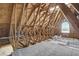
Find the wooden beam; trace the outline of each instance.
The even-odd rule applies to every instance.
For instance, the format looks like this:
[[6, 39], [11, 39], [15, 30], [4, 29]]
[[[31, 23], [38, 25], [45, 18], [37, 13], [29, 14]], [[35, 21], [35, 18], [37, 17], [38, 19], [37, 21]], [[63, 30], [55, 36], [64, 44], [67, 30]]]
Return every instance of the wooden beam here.
[[55, 26], [56, 26], [59, 21], [60, 19], [61, 21], [61, 18], [62, 14], [60, 12], [59, 14], [55, 23], [54, 22]]
[[45, 21], [48, 16], [48, 12], [49, 8], [50, 5], [48, 5], [47, 11], [44, 17], [41, 25], [43, 26], [43, 25]]
[[46, 28], [49, 24], [50, 26], [50, 24], [54, 17], [53, 18], [54, 14], [55, 10], [56, 10], [56, 6], [55, 5], [54, 9], [50, 15], [49, 20], [49, 21], [46, 26]]
[[37, 11], [39, 11], [37, 13], [37, 17], [34, 23], [33, 25], [34, 27], [37, 22], [36, 21], [38, 19], [38, 15], [40, 17], [41, 10], [40, 12], [40, 10], [41, 4], [40, 4]]
[[[17, 35], [18, 40], [17, 38], [19, 45], [20, 43], [19, 47], [20, 45], [25, 46], [25, 43], [28, 41], [24, 38], [26, 37], [22, 37], [23, 41], [21, 41], [20, 34], [22, 31], [21, 30], [23, 24], [25, 19], [24, 18], [26, 14], [26, 12], [25, 14], [28, 4], [23, 4], [22, 13], [21, 14], [23, 15], [20, 16], [20, 20], [18, 28], [18, 31], [16, 32], [20, 33]], [[23, 43], [23, 44], [22, 45], [22, 43]]]
[[40, 5], [39, 5], [37, 10], [38, 11], [34, 13], [36, 14], [33, 19], [29, 25], [31, 25], [33, 22], [33, 27], [35, 25], [38, 15], [40, 11]]
[[40, 25], [42, 23], [43, 19], [44, 18], [46, 13], [40, 18], [40, 19], [38, 23], [36, 24]]
[[45, 19], [45, 20], [42, 26], [44, 26], [44, 28], [49, 21], [49, 17], [51, 16], [47, 16]]
[[43, 26], [47, 17], [48, 17], [47, 14], [49, 12], [47, 12], [42, 21], [42, 24], [41, 25]]
[[[36, 21], [36, 25], [38, 22], [40, 22], [40, 19], [44, 16], [45, 12], [40, 10], [43, 9], [46, 4], [44, 4], [40, 7], [39, 19]], [[43, 12], [43, 13], [42, 12]], [[41, 13], [42, 13], [42, 14]]]
[[21, 12], [19, 18], [19, 20], [17, 22], [16, 28], [18, 28], [21, 22], [21, 19], [23, 14], [21, 13], [23, 13], [24, 5], [23, 3], [22, 6]]
[[[41, 16], [39, 13], [39, 18], [36, 22], [36, 25], [39, 21], [40, 23], [40, 20], [44, 15], [45, 14], [44, 12]], [[41, 13], [41, 12], [40, 11], [40, 13]]]
[[51, 21], [51, 25], [55, 25], [54, 24], [58, 16], [60, 11], [58, 10], [55, 15], [55, 18], [54, 16], [52, 23]]
[[22, 29], [25, 27], [31, 16], [37, 7], [32, 7], [32, 8], [30, 13], [23, 26]]
[[14, 4], [13, 7], [12, 15], [11, 19], [10, 32], [10, 36], [13, 37], [9, 39], [10, 42], [14, 50], [16, 49], [16, 44], [14, 44], [18, 41], [15, 41], [16, 37], [16, 26], [15, 22], [16, 24], [15, 19], [16, 21], [15, 17], [16, 19], [15, 14], [16, 9], [14, 8], [16, 8], [16, 4]]
[[54, 26], [55, 24], [55, 23], [60, 16], [60, 11], [58, 11], [58, 13], [53, 24]]
[[67, 4], [66, 6], [63, 2], [62, 4], [58, 4], [62, 12], [66, 19], [67, 18], [71, 24], [77, 32], [79, 35], [79, 20], [77, 18], [67, 6]]
[[79, 13], [79, 3], [71, 3], [75, 10]]

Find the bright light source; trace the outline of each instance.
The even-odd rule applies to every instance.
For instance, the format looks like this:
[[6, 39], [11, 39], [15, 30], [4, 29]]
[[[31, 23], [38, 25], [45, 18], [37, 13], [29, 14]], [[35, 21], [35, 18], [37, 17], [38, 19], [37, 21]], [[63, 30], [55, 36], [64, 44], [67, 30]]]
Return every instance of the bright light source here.
[[61, 28], [61, 32], [64, 33], [70, 33], [70, 29], [69, 24], [68, 22], [63, 22]]

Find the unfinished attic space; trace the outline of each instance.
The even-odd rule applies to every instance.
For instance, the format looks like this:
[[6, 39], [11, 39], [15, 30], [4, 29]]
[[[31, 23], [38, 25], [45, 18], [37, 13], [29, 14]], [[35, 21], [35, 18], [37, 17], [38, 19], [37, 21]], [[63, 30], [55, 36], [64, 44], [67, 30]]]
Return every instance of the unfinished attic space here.
[[3, 3], [1, 4], [0, 2], [0, 56], [79, 56], [79, 4], [77, 3], [71, 3], [67, 4], [63, 3], [16, 3], [12, 4], [6, 3], [7, 4]]

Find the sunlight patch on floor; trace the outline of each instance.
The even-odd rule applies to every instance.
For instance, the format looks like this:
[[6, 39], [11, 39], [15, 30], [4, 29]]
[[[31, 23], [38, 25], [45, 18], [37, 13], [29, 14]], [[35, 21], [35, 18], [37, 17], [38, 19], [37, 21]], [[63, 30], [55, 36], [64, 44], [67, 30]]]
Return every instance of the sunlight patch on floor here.
[[10, 45], [6, 45], [2, 47], [0, 47], [0, 56], [5, 56], [10, 55], [13, 51], [13, 49], [11, 45], [9, 44]]

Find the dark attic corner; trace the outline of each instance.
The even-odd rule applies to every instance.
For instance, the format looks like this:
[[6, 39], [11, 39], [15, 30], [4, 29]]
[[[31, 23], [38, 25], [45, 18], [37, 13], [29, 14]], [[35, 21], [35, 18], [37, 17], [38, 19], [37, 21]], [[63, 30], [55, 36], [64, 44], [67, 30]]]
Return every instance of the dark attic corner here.
[[79, 56], [79, 4], [77, 3], [71, 3], [67, 4], [63, 3], [0, 3], [0, 56]]

